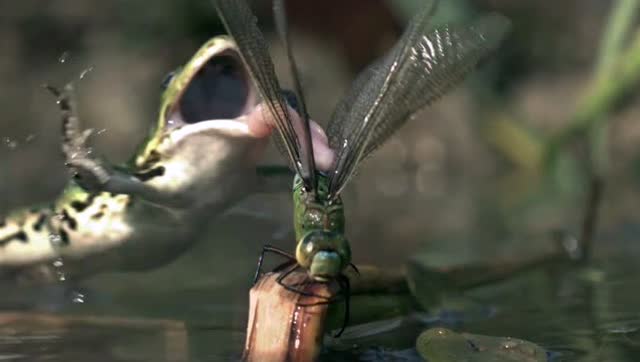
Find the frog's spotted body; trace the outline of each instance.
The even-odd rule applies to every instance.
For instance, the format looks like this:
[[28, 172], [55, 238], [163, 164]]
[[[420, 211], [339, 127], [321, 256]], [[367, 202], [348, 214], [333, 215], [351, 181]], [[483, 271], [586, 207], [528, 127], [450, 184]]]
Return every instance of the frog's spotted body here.
[[79, 187], [67, 189], [67, 194], [52, 206], [38, 209], [26, 210], [21, 210], [14, 213], [0, 223], [0, 247], [4, 249], [0, 255], [0, 265], [7, 266], [19, 266], [30, 263], [36, 262], [53, 254], [64, 256], [67, 247], [73, 242], [73, 248], [68, 248], [70, 252], [80, 256], [83, 252], [83, 246], [92, 249], [99, 238], [102, 247], [108, 247], [113, 244], [113, 240], [128, 238], [131, 233], [131, 228], [126, 225], [122, 216], [128, 214], [133, 198], [127, 195], [113, 195], [107, 192], [94, 195], [84, 192]]
[[77, 118], [70, 100], [62, 98], [60, 102], [65, 130], [63, 146], [67, 162], [80, 179], [70, 184], [52, 205], [35, 209], [19, 210], [0, 220], [0, 277], [11, 275], [33, 275], [49, 277], [55, 275], [54, 262], [61, 259], [68, 277], [80, 277], [107, 269], [139, 269], [161, 264], [176, 257], [196, 239], [194, 234], [211, 218], [255, 189], [258, 179], [256, 165], [267, 143], [268, 134], [254, 135], [250, 124], [264, 122], [255, 91], [233, 42], [228, 37], [217, 37], [206, 43], [183, 68], [172, 77], [163, 93], [158, 122], [141, 148], [127, 167], [113, 167], [90, 156], [84, 143], [86, 137], [77, 127]]

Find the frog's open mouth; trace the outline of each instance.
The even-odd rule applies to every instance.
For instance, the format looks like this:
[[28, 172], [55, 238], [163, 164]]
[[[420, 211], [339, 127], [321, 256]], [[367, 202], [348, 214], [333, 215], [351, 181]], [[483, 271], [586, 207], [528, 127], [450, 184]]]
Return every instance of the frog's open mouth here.
[[193, 124], [205, 121], [222, 120], [232, 120], [242, 116], [255, 107], [257, 103], [257, 93], [241, 59], [234, 49], [226, 49], [221, 52], [213, 55], [205, 61], [187, 82], [186, 88], [182, 92], [170, 111], [167, 115], [171, 123]]

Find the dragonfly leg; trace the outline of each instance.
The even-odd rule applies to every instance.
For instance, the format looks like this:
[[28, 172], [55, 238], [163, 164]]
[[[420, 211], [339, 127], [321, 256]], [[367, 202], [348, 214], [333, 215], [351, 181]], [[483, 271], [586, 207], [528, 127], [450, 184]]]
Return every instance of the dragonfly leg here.
[[[277, 283], [287, 290], [300, 295], [328, 300], [330, 300], [330, 297], [325, 296], [303, 290], [298, 288], [299, 287], [306, 285], [306, 283], [290, 284], [286, 284], [285, 280], [288, 276], [296, 270], [302, 268], [297, 263], [290, 266], [288, 270], [287, 270], [276, 279]], [[308, 279], [306, 280], [313, 283], [317, 283], [318, 282]], [[302, 306], [307, 306], [307, 304], [296, 304]], [[324, 304], [322, 301], [320, 304]]]
[[280, 272], [293, 265], [297, 264], [297, 261], [294, 259], [290, 260], [289, 260], [275, 267], [272, 271], [272, 272], [276, 273]]
[[[340, 274], [337, 279], [341, 287], [341, 291], [344, 298], [345, 306], [345, 311], [344, 316], [343, 323], [340, 330], [333, 337], [340, 337], [346, 328], [349, 322], [350, 314], [350, 299], [351, 295], [350, 286], [350, 281], [347, 276]], [[357, 267], [356, 269], [354, 265], [354, 267], [357, 272]]]
[[336, 303], [344, 300], [345, 306], [345, 311], [343, 321], [341, 328], [333, 337], [340, 337], [346, 328], [348, 324], [350, 317], [350, 299], [351, 295], [350, 286], [350, 280], [344, 275], [340, 275], [336, 279], [340, 287], [340, 289], [336, 297], [317, 302], [305, 304], [301, 303], [297, 306], [307, 307], [330, 304]]
[[347, 266], [351, 267], [358, 276], [360, 275], [359, 269], [352, 263], [348, 263], [350, 264]]
[[293, 262], [293, 263], [297, 262], [294, 256], [288, 253], [281, 249], [272, 246], [268, 244], [264, 245], [258, 260], [257, 268], [255, 273], [253, 281], [253, 285], [255, 285], [259, 277], [260, 277], [265, 254], [269, 252], [274, 254], [279, 255], [288, 259], [288, 261], [275, 268], [278, 270], [282, 270]]

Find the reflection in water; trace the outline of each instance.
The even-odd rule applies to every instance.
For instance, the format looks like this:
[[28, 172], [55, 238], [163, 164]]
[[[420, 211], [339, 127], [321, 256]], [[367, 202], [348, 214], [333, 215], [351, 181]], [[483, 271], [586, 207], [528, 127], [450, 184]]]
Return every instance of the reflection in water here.
[[1, 313], [0, 318], [0, 327], [3, 333], [0, 339], [0, 359], [4, 360], [55, 361], [189, 361], [188, 334], [185, 323], [174, 321], [122, 319], [105, 317], [64, 317], [45, 314], [25, 313]]
[[[14, 288], [11, 295], [0, 299], [2, 310], [23, 310], [21, 314], [0, 313], [0, 357], [17, 360], [92, 361], [201, 361], [233, 360], [239, 357], [243, 346], [247, 306], [247, 292], [258, 242], [251, 242], [256, 236], [251, 233], [265, 234], [264, 228], [239, 234], [239, 242], [229, 247], [224, 256], [217, 254], [215, 243], [204, 243], [173, 265], [151, 273], [104, 276], [85, 283], [82, 287]], [[635, 292], [640, 282], [639, 248], [630, 246], [625, 234], [637, 234], [635, 230], [624, 230], [612, 234], [620, 241], [597, 244], [596, 259], [589, 265], [579, 267], [557, 266], [535, 270], [502, 283], [469, 291], [466, 295], [475, 302], [461, 310], [451, 307], [390, 322], [387, 329], [383, 322], [373, 326], [355, 328], [323, 355], [325, 360], [404, 361], [419, 360], [412, 347], [418, 334], [428, 327], [442, 326], [478, 334], [516, 337], [538, 343], [552, 352], [553, 361], [635, 361], [640, 351], [640, 320], [637, 307], [640, 303], [640, 293]], [[43, 310], [56, 310], [57, 316], [36, 314]], [[226, 232], [237, 237], [235, 228], [229, 226]], [[85, 303], [76, 303], [79, 297]]]

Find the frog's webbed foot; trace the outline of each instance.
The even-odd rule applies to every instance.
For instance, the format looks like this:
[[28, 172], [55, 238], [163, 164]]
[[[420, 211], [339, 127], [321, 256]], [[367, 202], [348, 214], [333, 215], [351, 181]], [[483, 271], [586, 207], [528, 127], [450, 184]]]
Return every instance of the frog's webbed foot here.
[[88, 145], [88, 140], [92, 132], [92, 129], [82, 130], [80, 126], [80, 122], [76, 112], [75, 98], [73, 86], [69, 82], [62, 91], [56, 87], [49, 85], [44, 86], [47, 90], [55, 96], [62, 115], [62, 151], [65, 158], [65, 164], [71, 172], [72, 176], [80, 186], [88, 190], [95, 191], [102, 191], [103, 187], [108, 183], [110, 172], [103, 162], [92, 155], [92, 150]]
[[65, 158], [65, 163], [77, 184], [87, 190], [93, 192], [107, 192], [123, 194], [138, 194], [152, 191], [141, 180], [123, 170], [118, 169], [93, 154], [93, 150], [88, 144], [88, 139], [92, 133], [92, 129], [82, 130], [76, 111], [75, 98], [73, 85], [69, 83], [62, 90], [50, 85], [43, 86], [56, 97], [62, 116], [62, 151]]

